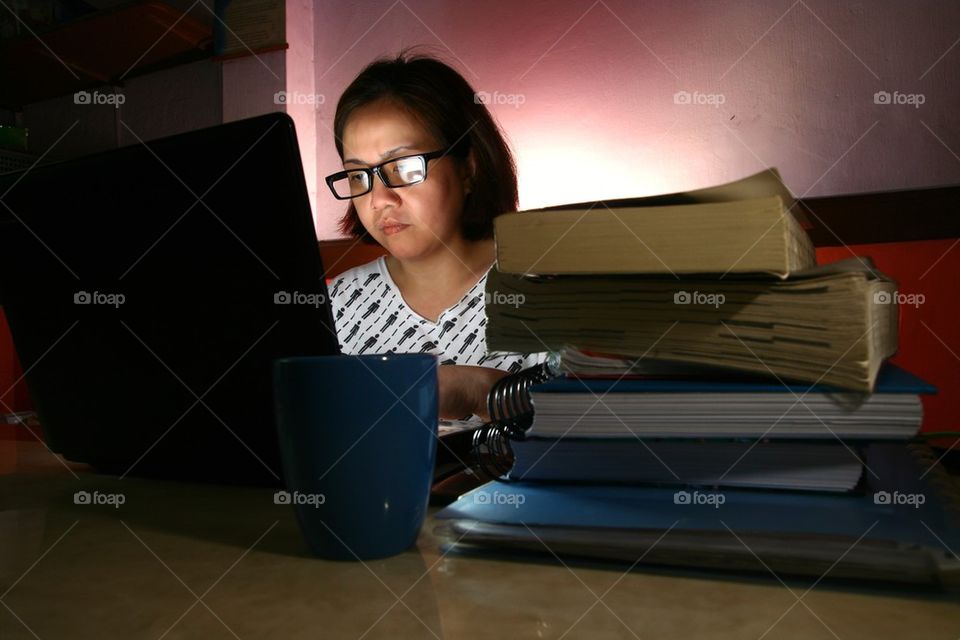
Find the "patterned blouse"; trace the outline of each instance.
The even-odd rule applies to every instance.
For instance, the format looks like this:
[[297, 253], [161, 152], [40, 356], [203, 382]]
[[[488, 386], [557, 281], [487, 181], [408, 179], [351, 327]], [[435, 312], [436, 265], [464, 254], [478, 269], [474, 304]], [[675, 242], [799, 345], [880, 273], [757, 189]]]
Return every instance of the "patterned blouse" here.
[[539, 364], [546, 359], [546, 353], [527, 354], [506, 352], [487, 352], [485, 336], [486, 315], [484, 308], [484, 291], [487, 273], [455, 304], [441, 313], [437, 322], [424, 318], [407, 306], [389, 273], [384, 258], [380, 257], [372, 262], [350, 269], [334, 279], [329, 290], [339, 342], [343, 354], [428, 353], [438, 355], [441, 364], [484, 366], [514, 372]]

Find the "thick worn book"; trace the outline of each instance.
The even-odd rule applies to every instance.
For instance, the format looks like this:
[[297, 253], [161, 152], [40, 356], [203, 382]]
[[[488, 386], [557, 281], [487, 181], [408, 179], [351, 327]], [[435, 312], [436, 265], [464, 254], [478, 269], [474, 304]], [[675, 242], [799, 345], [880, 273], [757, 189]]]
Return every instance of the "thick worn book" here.
[[559, 351], [569, 345], [578, 349], [643, 358], [729, 368], [794, 381], [828, 385], [859, 391], [871, 391], [882, 362], [896, 351], [898, 327], [896, 284], [864, 259], [854, 258], [797, 272], [782, 280], [739, 277], [735, 279], [658, 277], [639, 275], [523, 276], [491, 270], [486, 283], [487, 343], [491, 350], [524, 352]]
[[815, 265], [814, 247], [793, 211], [796, 202], [773, 168], [738, 181], [695, 191], [617, 201], [602, 201], [505, 214], [495, 219], [498, 271], [521, 274], [693, 274], [764, 273], [782, 277]]

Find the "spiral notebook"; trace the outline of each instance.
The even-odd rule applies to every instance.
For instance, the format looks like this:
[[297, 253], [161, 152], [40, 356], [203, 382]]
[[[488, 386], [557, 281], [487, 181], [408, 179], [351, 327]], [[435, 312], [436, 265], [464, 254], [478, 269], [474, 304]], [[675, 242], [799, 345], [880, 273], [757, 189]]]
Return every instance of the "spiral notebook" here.
[[921, 394], [936, 394], [936, 388], [897, 366], [887, 363], [880, 371], [873, 394], [844, 391], [824, 385], [794, 384], [760, 378], [594, 379], [558, 378], [530, 387], [531, 404], [537, 408], [528, 436], [612, 438], [634, 437], [803, 438], [833, 440], [837, 438], [905, 439], [914, 436], [921, 426], [922, 415]]
[[702, 375], [581, 378], [559, 376], [567, 363], [555, 353], [545, 363], [502, 379], [491, 392], [488, 405], [492, 421], [474, 435], [473, 441], [481, 469], [491, 478], [506, 476], [516, 480], [698, 484], [845, 491], [855, 487], [863, 469], [857, 448], [870, 440], [904, 441], [915, 436], [923, 420], [920, 394], [935, 394], [937, 388], [888, 362], [880, 372], [875, 394], [843, 392], [825, 385], [788, 385], [755, 377]]
[[873, 443], [864, 448], [867, 480], [862, 492], [837, 494], [730, 489], [721, 492], [690, 489], [619, 485], [569, 485], [493, 481], [465, 494], [434, 517], [451, 523], [444, 527], [459, 548], [511, 550], [650, 564], [796, 575], [823, 576], [890, 581], [960, 588], [960, 492], [955, 481], [939, 466], [936, 454], [926, 446], [900, 443]]

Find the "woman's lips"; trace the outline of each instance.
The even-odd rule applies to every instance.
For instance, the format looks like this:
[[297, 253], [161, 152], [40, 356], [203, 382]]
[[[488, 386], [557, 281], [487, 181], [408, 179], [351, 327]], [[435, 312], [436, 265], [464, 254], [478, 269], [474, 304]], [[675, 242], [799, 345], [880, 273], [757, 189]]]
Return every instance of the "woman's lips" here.
[[381, 228], [382, 232], [387, 236], [393, 235], [397, 233], [401, 232], [411, 225], [404, 224], [393, 224], [389, 225], [386, 225]]

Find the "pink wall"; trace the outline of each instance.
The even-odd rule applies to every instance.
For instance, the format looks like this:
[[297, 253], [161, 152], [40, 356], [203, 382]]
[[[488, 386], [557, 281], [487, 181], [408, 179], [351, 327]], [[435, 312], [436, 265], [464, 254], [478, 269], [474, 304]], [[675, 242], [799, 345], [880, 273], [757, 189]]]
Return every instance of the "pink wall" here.
[[[348, 6], [334, 0], [315, 2], [316, 91], [326, 96], [318, 111], [318, 236], [335, 238], [334, 220], [343, 207], [326, 194], [322, 177], [339, 169], [331, 131], [337, 98], [353, 76], [373, 58], [413, 44], [431, 44], [479, 90], [507, 97], [492, 109], [510, 138], [518, 158], [522, 208], [605, 197], [627, 197], [697, 187], [741, 177], [766, 166], [776, 166], [796, 195], [819, 195], [960, 182], [960, 120], [956, 116], [960, 93], [960, 45], [960, 3], [939, 0], [846, 2], [815, 0], [767, 0], [648, 2], [561, 0], [502, 1], [375, 0]], [[876, 91], [924, 95], [922, 106], [874, 104]], [[673, 96], [682, 90], [718, 104], [676, 104]]]

